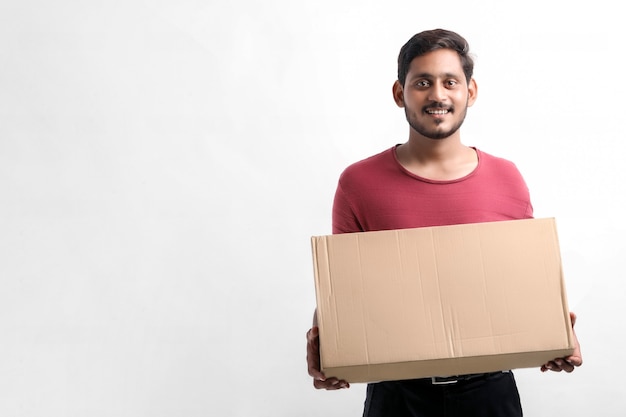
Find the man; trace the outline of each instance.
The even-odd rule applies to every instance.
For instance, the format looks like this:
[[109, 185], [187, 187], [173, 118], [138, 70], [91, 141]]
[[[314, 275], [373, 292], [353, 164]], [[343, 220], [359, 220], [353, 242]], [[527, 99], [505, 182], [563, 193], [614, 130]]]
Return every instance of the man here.
[[[465, 38], [451, 31], [436, 29], [415, 34], [401, 49], [398, 59], [398, 78], [393, 87], [393, 99], [404, 110], [410, 128], [408, 141], [350, 166], [340, 176], [333, 207], [333, 233], [345, 233], [532, 218], [533, 211], [527, 187], [521, 175], [513, 163], [462, 144], [460, 130], [468, 109], [477, 99], [477, 85], [473, 77], [473, 61]], [[458, 376], [455, 383], [434, 385], [431, 378], [368, 384], [363, 417], [414, 417], [459, 416], [502, 417], [523, 416], [518, 392], [512, 371]], [[307, 354], [308, 370], [317, 389], [334, 389], [349, 388], [349, 383], [320, 372], [319, 342], [316, 316], [307, 335]], [[566, 358], [558, 358], [542, 366], [541, 371], [549, 370], [571, 372], [583, 363], [577, 339], [574, 354]], [[572, 312], [572, 325], [576, 318]]]

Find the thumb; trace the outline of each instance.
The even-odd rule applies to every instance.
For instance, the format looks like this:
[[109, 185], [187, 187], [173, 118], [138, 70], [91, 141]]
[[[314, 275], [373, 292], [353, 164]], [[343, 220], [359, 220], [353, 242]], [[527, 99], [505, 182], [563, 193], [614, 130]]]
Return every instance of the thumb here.
[[318, 337], [319, 335], [319, 330], [317, 326], [313, 326], [307, 333], [307, 339], [308, 341], [312, 341]]

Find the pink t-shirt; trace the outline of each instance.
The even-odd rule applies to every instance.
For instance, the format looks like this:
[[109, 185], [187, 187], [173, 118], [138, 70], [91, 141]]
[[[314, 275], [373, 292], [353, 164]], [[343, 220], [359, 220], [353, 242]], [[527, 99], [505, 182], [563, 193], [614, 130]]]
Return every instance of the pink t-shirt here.
[[492, 156], [477, 149], [478, 166], [467, 176], [451, 181], [434, 181], [414, 175], [401, 166], [397, 159], [394, 146], [378, 154], [353, 164], [346, 168], [340, 177], [333, 205], [333, 233], [344, 233], [458, 224], [531, 218], [533, 210], [526, 184], [515, 165], [510, 161]]

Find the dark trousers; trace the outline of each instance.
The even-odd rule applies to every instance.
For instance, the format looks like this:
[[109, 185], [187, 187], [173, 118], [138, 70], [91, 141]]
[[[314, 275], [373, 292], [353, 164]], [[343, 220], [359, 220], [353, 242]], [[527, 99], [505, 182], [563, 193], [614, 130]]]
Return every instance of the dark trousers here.
[[368, 384], [363, 417], [522, 417], [522, 412], [520, 399], [515, 380], [512, 372], [499, 372], [443, 385], [433, 385], [430, 379], [421, 379], [383, 382]]

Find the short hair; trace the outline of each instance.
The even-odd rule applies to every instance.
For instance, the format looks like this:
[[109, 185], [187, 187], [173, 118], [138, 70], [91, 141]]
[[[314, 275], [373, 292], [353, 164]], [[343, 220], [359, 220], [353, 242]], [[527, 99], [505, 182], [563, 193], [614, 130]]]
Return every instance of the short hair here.
[[473, 59], [469, 52], [469, 44], [463, 37], [456, 33], [448, 30], [440, 29], [434, 29], [421, 32], [413, 36], [401, 49], [398, 58], [398, 81], [404, 86], [407, 74], [413, 59], [439, 49], [448, 49], [453, 50], [459, 55], [464, 74], [468, 83], [472, 77], [474, 64]]

